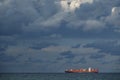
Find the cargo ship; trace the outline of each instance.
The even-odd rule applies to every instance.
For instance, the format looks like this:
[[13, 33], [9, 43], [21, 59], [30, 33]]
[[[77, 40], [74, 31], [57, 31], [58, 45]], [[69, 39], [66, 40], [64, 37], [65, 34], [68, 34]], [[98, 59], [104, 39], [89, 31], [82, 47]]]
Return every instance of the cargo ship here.
[[85, 69], [81, 68], [79, 69], [71, 69], [65, 70], [65, 73], [98, 73], [100, 71], [97, 69], [91, 68]]

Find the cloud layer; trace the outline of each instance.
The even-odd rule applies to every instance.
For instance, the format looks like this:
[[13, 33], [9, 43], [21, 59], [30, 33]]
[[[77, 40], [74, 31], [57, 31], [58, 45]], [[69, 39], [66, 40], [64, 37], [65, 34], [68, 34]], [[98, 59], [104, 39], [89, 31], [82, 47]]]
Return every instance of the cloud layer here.
[[[74, 13], [66, 12], [62, 11], [61, 8], [60, 3], [56, 3], [56, 1], [54, 0], [50, 1], [44, 0], [34, 0], [36, 1], [30, 0], [21, 1], [19, 0], [18, 1], [12, 0], [7, 0], [5, 1], [1, 1], [1, 6], [0, 10], [1, 10], [0, 14], [2, 15], [0, 18], [1, 22], [0, 23], [1, 27], [0, 31], [1, 35], [9, 35], [20, 34], [24, 32], [26, 33], [24, 34], [31, 32], [29, 33], [33, 33], [36, 35], [41, 32], [46, 33], [50, 32], [51, 33], [55, 32], [55, 30], [59, 30], [62, 28], [64, 28], [64, 30], [71, 30], [71, 34], [73, 31], [70, 29], [75, 29], [75, 30], [74, 34], [76, 35], [80, 33], [75, 33], [77, 29], [78, 30], [86, 33], [89, 31], [103, 33], [103, 32], [106, 33], [107, 31], [113, 34], [119, 34], [119, 4], [118, 0], [113, 1], [109, 2], [108, 0], [104, 1], [102, 1], [96, 0], [91, 3], [87, 3], [87, 0], [84, 4], [84, 2], [81, 2], [81, 7], [77, 8]], [[115, 12], [112, 12], [113, 8], [115, 9]], [[58, 34], [62, 34], [61, 32]], [[49, 4], [46, 3], [50, 2], [49, 3]], [[113, 3], [112, 4], [112, 5], [109, 4]], [[111, 30], [112, 27], [112, 32]], [[7, 33], [8, 32], [10, 33]]]
[[119, 72], [120, 70], [120, 22], [119, 24], [120, 18], [120, 1], [118, 0], [111, 1], [107, 0], [81, 0], [80, 4], [73, 10], [73, 5], [74, 1], [70, 3], [72, 11], [66, 11], [61, 6], [60, 0], [51, 0], [53, 1], [45, 0], [0, 0], [0, 71], [3, 72], [54, 72], [58, 71], [59, 72], [63, 72], [67, 68], [77, 68], [84, 67], [86, 68], [90, 66], [92, 67], [99, 68], [101, 72]]

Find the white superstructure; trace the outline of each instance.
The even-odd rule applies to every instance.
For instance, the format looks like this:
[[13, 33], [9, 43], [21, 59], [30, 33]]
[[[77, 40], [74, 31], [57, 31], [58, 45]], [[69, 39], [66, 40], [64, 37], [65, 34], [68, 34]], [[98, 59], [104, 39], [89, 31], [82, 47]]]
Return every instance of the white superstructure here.
[[89, 66], [88, 71], [91, 72], [91, 67], [90, 68]]

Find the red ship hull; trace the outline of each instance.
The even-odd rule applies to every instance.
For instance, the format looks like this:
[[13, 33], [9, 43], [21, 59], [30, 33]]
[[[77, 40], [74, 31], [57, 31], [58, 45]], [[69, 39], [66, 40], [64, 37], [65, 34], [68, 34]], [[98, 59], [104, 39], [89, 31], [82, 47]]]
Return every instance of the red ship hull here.
[[95, 72], [91, 71], [93, 72], [83, 71], [65, 71], [65, 73], [99, 73], [97, 71]]
[[65, 73], [98, 73], [98, 69], [93, 69], [89, 68], [91, 69], [75, 69], [65, 70]]

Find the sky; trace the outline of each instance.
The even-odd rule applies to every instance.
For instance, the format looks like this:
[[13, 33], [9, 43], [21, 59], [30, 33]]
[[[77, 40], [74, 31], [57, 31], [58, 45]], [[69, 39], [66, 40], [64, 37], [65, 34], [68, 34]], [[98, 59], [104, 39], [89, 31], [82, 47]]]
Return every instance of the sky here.
[[100, 72], [120, 72], [120, 1], [118, 0], [70, 0], [66, 2], [59, 0], [0, 0], [0, 73], [5, 72], [18, 72], [22, 73], [27, 72], [41, 72], [64, 72], [65, 69], [75, 69], [92, 67], [93, 68], [98, 68]]

